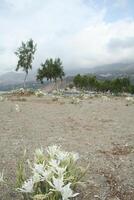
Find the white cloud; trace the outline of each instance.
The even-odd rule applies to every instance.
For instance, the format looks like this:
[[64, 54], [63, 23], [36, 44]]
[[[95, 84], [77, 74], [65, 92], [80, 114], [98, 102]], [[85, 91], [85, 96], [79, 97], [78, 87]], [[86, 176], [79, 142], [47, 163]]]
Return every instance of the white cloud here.
[[[131, 60], [133, 59], [132, 53], [133, 51], [133, 47], [129, 48], [123, 48], [116, 52], [109, 50], [109, 42], [112, 47], [112, 41], [115, 41], [114, 38], [123, 40], [126, 38], [133, 37], [134, 27], [134, 21], [130, 20], [122, 20], [115, 22], [109, 23], [105, 21], [106, 8], [99, 9], [94, 5], [89, 3], [85, 3], [85, 0], [35, 0], [7, 0], [2, 2], [5, 3], [6, 7], [0, 15], [1, 36], [0, 39], [0, 72], [10, 68], [15, 68], [17, 60], [14, 52], [21, 43], [22, 40], [26, 40], [32, 37], [37, 44], [37, 51], [34, 64], [36, 68], [48, 57], [60, 57], [63, 61], [65, 68], [74, 67], [88, 67], [101, 64]], [[7, 10], [9, 14], [7, 15]]]

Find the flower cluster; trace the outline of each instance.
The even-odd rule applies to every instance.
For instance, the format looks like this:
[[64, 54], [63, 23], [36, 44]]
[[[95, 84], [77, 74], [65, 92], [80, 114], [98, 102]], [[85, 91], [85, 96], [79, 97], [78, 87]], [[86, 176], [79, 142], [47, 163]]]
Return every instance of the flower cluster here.
[[31, 170], [31, 177], [23, 182], [23, 183], [20, 188], [17, 188], [17, 191], [22, 192], [23, 196], [27, 195], [27, 198], [30, 199], [32, 198], [35, 199], [40, 196], [44, 197], [44, 199], [57, 200], [68, 200], [78, 195], [78, 193], [74, 193], [74, 186], [76, 186], [77, 182], [79, 182], [81, 177], [83, 173], [81, 168], [78, 167], [76, 163], [80, 156], [76, 153], [68, 152], [60, 150], [62, 149], [58, 146], [54, 145], [47, 148], [46, 149], [45, 154], [43, 150], [44, 149], [38, 149], [35, 151], [34, 162], [32, 165], [29, 160], [28, 162]]
[[80, 103], [80, 99], [77, 97], [72, 97], [71, 102], [69, 103], [74, 104], [79, 104]]
[[132, 97], [126, 97], [126, 101], [132, 103], [134, 103], [134, 98]]
[[42, 97], [46, 95], [47, 94], [43, 93], [39, 88], [35, 93], [35, 96], [38, 97]]
[[21, 110], [19, 105], [17, 104], [16, 103], [15, 108], [16, 112], [20, 112]]
[[0, 102], [3, 102], [4, 101], [4, 97], [2, 96], [0, 96]]
[[1, 172], [0, 173], [0, 183], [4, 182], [4, 175], [3, 171]]

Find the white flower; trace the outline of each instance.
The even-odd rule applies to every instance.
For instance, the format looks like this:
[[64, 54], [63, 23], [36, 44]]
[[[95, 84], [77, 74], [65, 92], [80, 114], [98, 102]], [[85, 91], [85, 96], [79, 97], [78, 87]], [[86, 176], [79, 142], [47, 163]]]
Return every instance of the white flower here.
[[20, 112], [21, 111], [19, 105], [17, 103], [15, 106], [15, 110], [18, 112]]
[[69, 155], [68, 152], [60, 151], [59, 151], [56, 156], [58, 160], [62, 161], [66, 159], [67, 159], [68, 155]]
[[73, 97], [71, 101], [72, 104], [79, 104], [80, 103], [80, 99], [76, 97]]
[[79, 154], [78, 153], [74, 153], [72, 152], [68, 154], [70, 155], [70, 156], [73, 160], [75, 163], [79, 158]]
[[33, 178], [33, 182], [36, 183], [40, 182], [41, 181], [41, 177], [38, 173], [34, 173]]
[[49, 165], [53, 167], [54, 168], [58, 168], [60, 164], [60, 161], [55, 159], [51, 159], [49, 162]]
[[62, 167], [57, 166], [54, 168], [55, 167], [51, 167], [51, 169], [54, 173], [58, 175], [59, 178], [63, 177], [66, 172], [66, 169], [67, 167], [62, 168]]
[[66, 173], [66, 169], [67, 167], [64, 168], [58, 167], [55, 169], [55, 172], [58, 176], [59, 177], [65, 176], [63, 175]]
[[0, 171], [0, 182], [4, 182], [4, 169], [1, 173]]
[[57, 173], [58, 177], [60, 177], [64, 176], [64, 175], [66, 171], [67, 166], [63, 167], [60, 167], [60, 161], [55, 159], [53, 159], [49, 161], [49, 166], [50, 164], [49, 169], [50, 167], [52, 172], [53, 171], [56, 175]]
[[59, 147], [55, 145], [51, 146], [50, 145], [47, 149], [47, 153], [49, 154], [51, 158], [56, 156], [59, 152], [60, 151], [60, 147]]
[[51, 176], [51, 171], [47, 170], [45, 170], [42, 174], [34, 173], [33, 177], [34, 183], [45, 181], [48, 181]]
[[69, 155], [69, 153], [64, 151], [61, 151], [60, 147], [59, 147], [55, 145], [51, 146], [50, 145], [47, 149], [47, 151], [51, 158], [54, 158], [60, 161], [66, 160]]
[[4, 101], [4, 97], [0, 96], [0, 102], [3, 102]]
[[126, 101], [130, 102], [134, 102], [134, 98], [132, 97], [126, 97]]
[[68, 199], [74, 197], [78, 195], [78, 193], [73, 194], [73, 192], [71, 188], [70, 187], [71, 183], [69, 183], [66, 185], [64, 185], [63, 177], [57, 178], [53, 177], [53, 179], [52, 177], [53, 183], [49, 182], [49, 183], [54, 189], [55, 190], [61, 193], [62, 197], [62, 200], [70, 200]]
[[106, 96], [101, 96], [102, 100], [108, 102], [106, 101], [110, 101], [110, 98]]
[[44, 96], [44, 93], [39, 89], [35, 92], [35, 96], [40, 97]]
[[45, 169], [44, 164], [34, 164], [33, 172], [34, 176], [34, 182], [37, 182], [47, 180], [50, 176], [52, 172], [49, 168], [49, 170]]
[[21, 88], [19, 89], [20, 93], [24, 93], [25, 92], [24, 88]]
[[53, 183], [51, 182], [49, 182], [50, 186], [52, 187], [57, 191], [61, 192], [62, 190], [63, 185], [64, 187], [63, 177], [57, 178], [56, 179], [53, 175], [52, 181], [53, 179]]
[[63, 200], [68, 200], [73, 197], [77, 196], [79, 193], [74, 193], [73, 195], [73, 192], [71, 188], [70, 187], [71, 183], [69, 183], [63, 187], [62, 188], [61, 192], [60, 190], [62, 197]]
[[44, 164], [37, 164], [35, 163], [34, 165], [33, 172], [36, 173], [40, 174], [41, 176], [44, 172]]
[[23, 183], [22, 188], [18, 188], [17, 190], [23, 193], [32, 193], [33, 191], [34, 182], [32, 178], [24, 182], [24, 185]]

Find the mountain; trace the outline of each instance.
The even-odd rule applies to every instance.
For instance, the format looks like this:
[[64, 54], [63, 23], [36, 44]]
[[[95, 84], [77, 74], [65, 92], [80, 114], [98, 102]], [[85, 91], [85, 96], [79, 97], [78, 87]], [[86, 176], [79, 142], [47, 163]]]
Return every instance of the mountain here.
[[113, 63], [115, 64], [110, 64], [101, 66], [95, 67], [91, 69], [92, 73], [98, 73], [96, 74], [103, 73], [109, 73], [114, 74], [112, 73], [123, 74], [129, 74], [134, 73], [134, 63], [130, 63], [126, 64], [122, 63]]
[[117, 64], [112, 64], [100, 66], [98, 67], [92, 68], [91, 73], [95, 74], [98, 77], [96, 78], [103, 79], [107, 79], [112, 80], [110, 79], [116, 78], [129, 77], [130, 81], [134, 84], [134, 63], [130, 63], [126, 64], [122, 63], [115, 63]]
[[102, 65], [94, 67], [88, 68], [80, 68], [67, 70], [67, 75], [75, 75], [79, 73], [82, 74], [87, 74], [87, 73], [100, 75], [101, 74], [105, 74], [103, 75], [109, 74], [114, 75], [112, 74], [117, 75], [122, 74], [126, 75], [130, 74], [134, 74], [134, 63], [127, 64], [121, 63], [113, 63], [115, 64], [110, 64]]
[[[16, 72], [10, 72], [0, 75], [0, 91], [4, 91], [16, 89], [22, 87], [23, 87], [24, 77], [25, 77], [25, 73], [21, 72], [22, 73]], [[34, 71], [30, 71], [27, 78], [27, 84], [26, 84], [28, 88], [36, 88], [40, 87], [40, 84], [36, 82], [36, 72]]]
[[[6, 73], [2, 75], [0, 75], [0, 82], [1, 86], [3, 83], [4, 85], [9, 84], [23, 83], [25, 75], [25, 73], [11, 72], [7, 72], [9, 73]], [[27, 79], [28, 83], [30, 81], [35, 81], [36, 79], [36, 73], [31, 71], [32, 72], [29, 72]]]

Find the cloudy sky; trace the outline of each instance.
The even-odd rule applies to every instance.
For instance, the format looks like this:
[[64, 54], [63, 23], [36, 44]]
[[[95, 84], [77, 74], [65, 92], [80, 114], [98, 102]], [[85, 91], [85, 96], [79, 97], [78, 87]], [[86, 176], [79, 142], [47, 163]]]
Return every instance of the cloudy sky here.
[[61, 58], [66, 69], [81, 67], [85, 68], [109, 63], [124, 62], [134, 62], [134, 56], [134, 0], [0, 0], [0, 73], [9, 71], [15, 68], [17, 61], [14, 51], [21, 45], [21, 41], [26, 41], [31, 38], [37, 43], [37, 50], [34, 63], [34, 68], [38, 68], [41, 62], [44, 62], [47, 57], [59, 57]]

